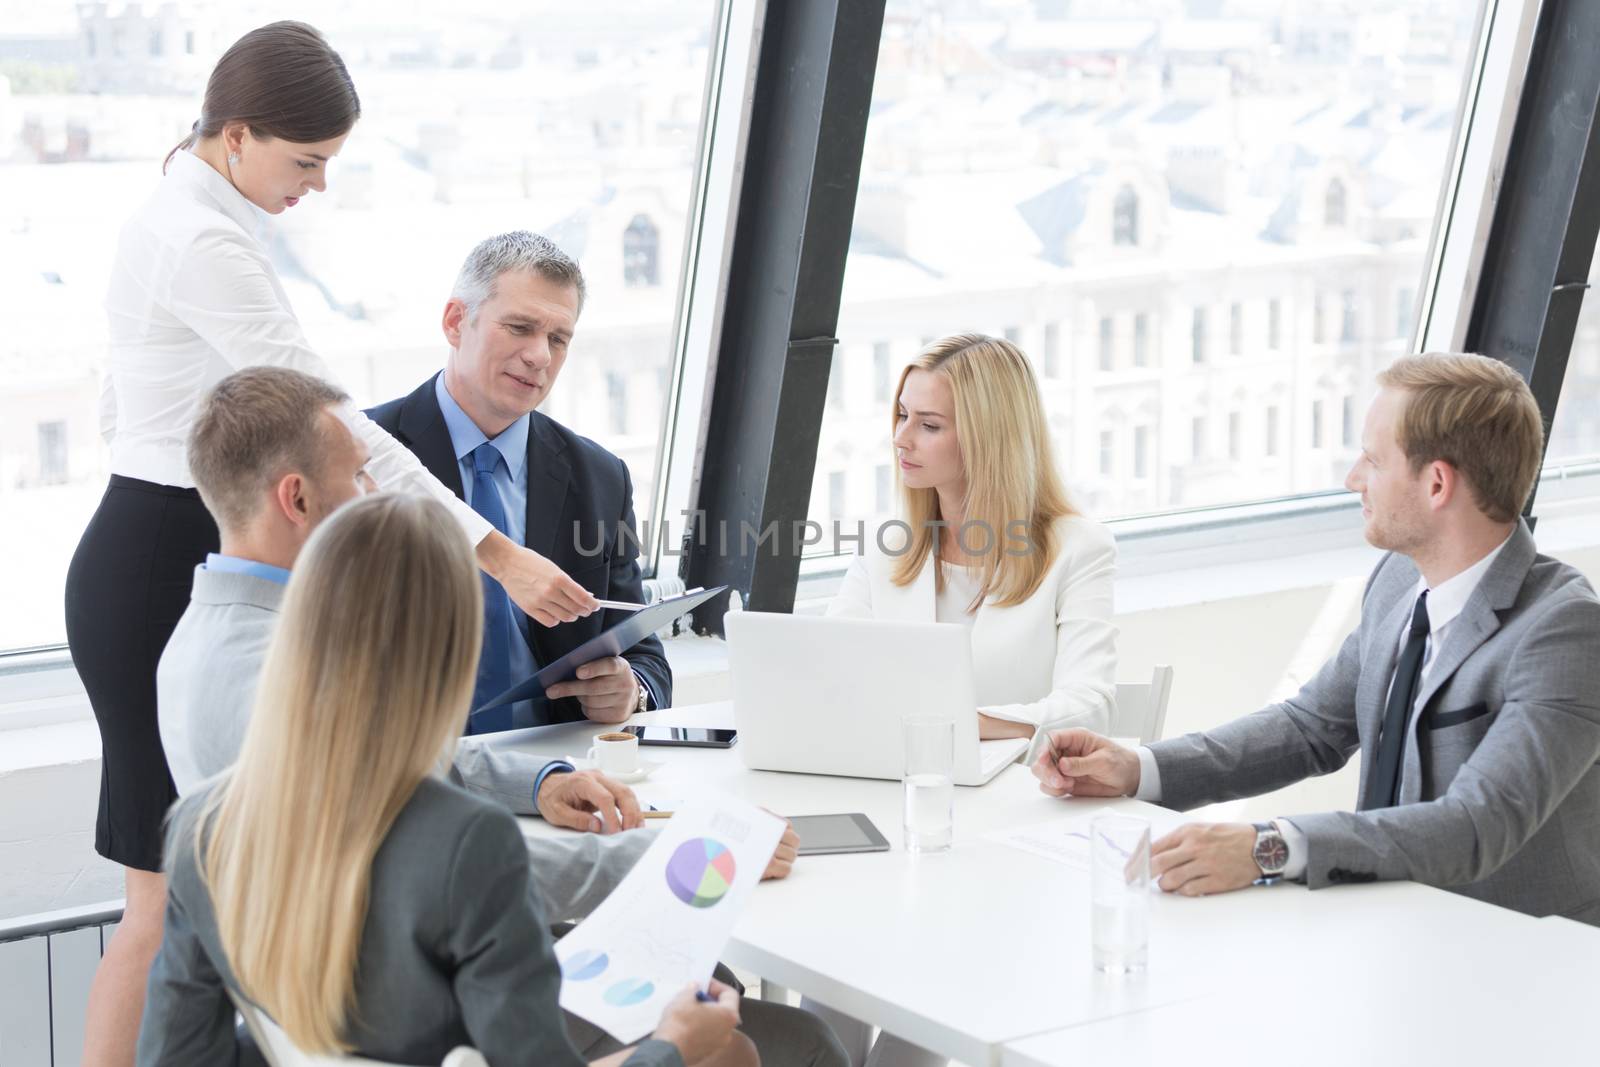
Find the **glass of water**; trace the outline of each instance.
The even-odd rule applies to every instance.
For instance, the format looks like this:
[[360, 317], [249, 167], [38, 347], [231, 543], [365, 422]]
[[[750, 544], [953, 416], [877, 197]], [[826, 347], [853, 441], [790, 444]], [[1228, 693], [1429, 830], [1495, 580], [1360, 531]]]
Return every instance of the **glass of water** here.
[[951, 719], [912, 715], [903, 718], [905, 762], [904, 789], [904, 837], [906, 850], [914, 852], [933, 852], [951, 848], [953, 815], [954, 723]]
[[1110, 974], [1127, 974], [1143, 971], [1147, 964], [1150, 897], [1150, 856], [1151, 828], [1147, 819], [1119, 814], [1102, 814], [1091, 819], [1091, 842], [1092, 950], [1095, 969]]

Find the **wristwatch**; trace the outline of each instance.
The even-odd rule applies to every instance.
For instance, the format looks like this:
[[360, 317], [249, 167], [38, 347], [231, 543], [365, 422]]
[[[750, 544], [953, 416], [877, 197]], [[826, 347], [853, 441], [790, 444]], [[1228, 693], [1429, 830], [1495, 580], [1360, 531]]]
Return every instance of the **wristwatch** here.
[[1254, 884], [1269, 885], [1279, 880], [1289, 861], [1289, 848], [1281, 832], [1271, 822], [1254, 824], [1256, 835], [1252, 856], [1262, 875]]
[[649, 689], [635, 670], [634, 675], [638, 691], [635, 712], [641, 713], [649, 710]]

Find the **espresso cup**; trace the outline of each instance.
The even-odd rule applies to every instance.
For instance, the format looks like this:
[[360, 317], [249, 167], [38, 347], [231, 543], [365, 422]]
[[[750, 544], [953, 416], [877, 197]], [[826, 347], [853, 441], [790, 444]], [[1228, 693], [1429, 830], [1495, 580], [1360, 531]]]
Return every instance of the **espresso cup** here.
[[603, 773], [619, 775], [633, 774], [638, 768], [638, 738], [632, 734], [621, 732], [606, 732], [596, 736], [586, 756], [591, 764]]

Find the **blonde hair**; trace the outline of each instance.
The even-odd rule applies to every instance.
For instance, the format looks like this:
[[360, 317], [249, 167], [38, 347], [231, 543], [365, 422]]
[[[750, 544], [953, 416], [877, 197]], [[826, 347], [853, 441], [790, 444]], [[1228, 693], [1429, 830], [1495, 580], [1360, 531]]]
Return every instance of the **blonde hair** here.
[[[1060, 549], [1055, 523], [1074, 512], [1056, 468], [1039, 389], [1029, 360], [1014, 343], [979, 334], [957, 334], [931, 343], [903, 370], [896, 388], [891, 416], [895, 428], [901, 393], [912, 370], [919, 369], [943, 376], [952, 388], [955, 430], [967, 482], [963, 524], [980, 524], [990, 549], [981, 553], [981, 585], [972, 607], [993, 596], [997, 607], [1021, 604], [1037, 590]], [[911, 539], [908, 550], [899, 557], [891, 579], [900, 586], [910, 585], [938, 551], [940, 512], [937, 491], [905, 487], [896, 466]], [[1017, 552], [1001, 546], [1021, 539], [1013, 531], [1025, 525], [1026, 551]], [[942, 590], [943, 576], [935, 566], [935, 587]]]
[[1541, 467], [1545, 432], [1539, 408], [1526, 382], [1505, 363], [1476, 354], [1431, 353], [1403, 356], [1378, 375], [1378, 385], [1404, 391], [1408, 398], [1396, 424], [1396, 438], [1415, 475], [1429, 462], [1446, 461], [1464, 478], [1480, 511], [1496, 522], [1514, 522], [1529, 498]]
[[311, 1053], [347, 1053], [344, 1037], [355, 1003], [356, 966], [368, 903], [372, 861], [395, 819], [424, 777], [441, 766], [462, 729], [473, 689], [482, 626], [480, 585], [469, 543], [441, 503], [417, 496], [376, 494], [351, 502], [317, 528], [298, 560], [266, 661], [239, 760], [205, 803], [196, 837], [197, 859], [214, 906], [221, 943], [242, 993], [270, 1015], [297, 1046]]

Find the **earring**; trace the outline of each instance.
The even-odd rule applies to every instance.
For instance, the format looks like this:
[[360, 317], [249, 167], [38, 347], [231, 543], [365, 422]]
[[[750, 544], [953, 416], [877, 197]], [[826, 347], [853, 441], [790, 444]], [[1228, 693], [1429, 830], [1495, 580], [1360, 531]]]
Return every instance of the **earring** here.
[[230, 153], [227, 158], [230, 165], [237, 165], [241, 159], [237, 153]]

